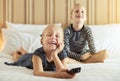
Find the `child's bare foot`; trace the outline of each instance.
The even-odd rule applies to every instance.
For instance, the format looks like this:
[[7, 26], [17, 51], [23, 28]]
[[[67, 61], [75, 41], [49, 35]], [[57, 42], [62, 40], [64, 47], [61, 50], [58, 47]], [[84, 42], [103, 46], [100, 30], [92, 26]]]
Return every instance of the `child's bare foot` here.
[[13, 53], [13, 59], [15, 63], [22, 55], [18, 53], [18, 51], [14, 52]]
[[27, 53], [27, 51], [26, 51], [21, 47], [20, 46], [19, 50], [21, 53], [23, 55]]

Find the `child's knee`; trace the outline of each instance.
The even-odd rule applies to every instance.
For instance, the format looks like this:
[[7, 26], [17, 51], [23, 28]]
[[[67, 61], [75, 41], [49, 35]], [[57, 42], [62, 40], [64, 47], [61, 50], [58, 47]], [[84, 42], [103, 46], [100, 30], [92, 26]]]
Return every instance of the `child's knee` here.
[[103, 51], [104, 58], [107, 58], [108, 56], [108, 52], [105, 48]]

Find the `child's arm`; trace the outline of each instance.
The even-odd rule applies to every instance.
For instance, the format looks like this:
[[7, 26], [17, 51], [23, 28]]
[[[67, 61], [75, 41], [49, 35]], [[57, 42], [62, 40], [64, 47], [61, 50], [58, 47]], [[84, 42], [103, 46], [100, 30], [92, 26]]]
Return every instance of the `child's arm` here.
[[58, 78], [73, 78], [74, 76], [75, 75], [71, 75], [64, 71], [62, 72], [63, 71], [59, 72], [52, 72], [44, 71], [43, 69], [42, 62], [41, 58], [35, 55], [34, 54], [32, 59], [33, 65], [33, 71], [34, 75], [39, 76], [51, 77]]
[[96, 52], [95, 46], [94, 39], [92, 32], [93, 31], [89, 28], [88, 27], [86, 34], [87, 34], [87, 38], [88, 44], [90, 51], [91, 54], [95, 54]]
[[56, 50], [52, 51], [53, 58], [54, 64], [55, 62], [56, 69], [57, 71], [61, 70], [65, 70], [66, 69], [65, 65], [66, 65], [65, 59], [62, 60], [62, 62], [58, 56], [59, 53], [63, 50], [64, 46], [64, 45], [65, 44], [61, 43], [59, 44], [58, 45]]
[[25, 54], [28, 53], [23, 47], [20, 47], [18, 51], [20, 51], [23, 56]]

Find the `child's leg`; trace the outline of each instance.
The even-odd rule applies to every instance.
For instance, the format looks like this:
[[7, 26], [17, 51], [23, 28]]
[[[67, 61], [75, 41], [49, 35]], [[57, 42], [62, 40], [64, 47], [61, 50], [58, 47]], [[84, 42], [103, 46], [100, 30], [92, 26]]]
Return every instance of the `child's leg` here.
[[67, 57], [66, 60], [67, 64], [79, 64], [83, 62], [80, 62], [71, 58]]
[[81, 62], [85, 63], [91, 63], [104, 62], [104, 61], [108, 56], [108, 52], [106, 50], [102, 50], [97, 53], [91, 56], [91, 57], [84, 61]]
[[22, 55], [26, 54], [28, 52], [21, 47], [19, 49], [19, 53], [20, 51]]
[[14, 62], [18, 61], [18, 60], [22, 55], [17, 52], [19, 51], [17, 51], [13, 53], [13, 58]]
[[17, 51], [13, 53], [13, 59], [15, 62], [18, 61], [19, 58], [23, 55], [27, 53], [21, 46], [18, 51], [17, 49]]

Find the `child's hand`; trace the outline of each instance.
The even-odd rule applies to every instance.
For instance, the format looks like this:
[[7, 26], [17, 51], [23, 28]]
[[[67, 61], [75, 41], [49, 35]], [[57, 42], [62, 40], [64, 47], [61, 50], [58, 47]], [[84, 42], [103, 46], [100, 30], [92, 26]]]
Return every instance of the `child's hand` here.
[[[51, 56], [53, 58], [53, 60], [55, 60], [56, 62], [58, 61], [60, 61], [59, 57], [58, 56], [59, 53], [60, 53], [63, 49], [64, 48], [64, 43], [59, 43], [56, 47], [57, 47], [56, 49], [51, 51]], [[56, 61], [56, 60], [58, 60]], [[61, 64], [61, 63], [60, 64]], [[61, 66], [61, 65], [60, 66]]]
[[60, 43], [57, 45], [57, 49], [55, 49], [59, 51], [58, 52], [62, 51], [64, 47], [64, 43]]
[[91, 55], [88, 53], [84, 53], [86, 54], [82, 55], [80, 59], [83, 60], [84, 60], [88, 59]]
[[63, 71], [59, 71], [57, 74], [57, 77], [60, 78], [72, 78], [76, 75], [75, 74], [71, 74], [67, 73], [67, 70], [61, 70]]
[[57, 48], [53, 51], [58, 54], [58, 53], [62, 51], [64, 47], [64, 43], [61, 43], [57, 44]]

